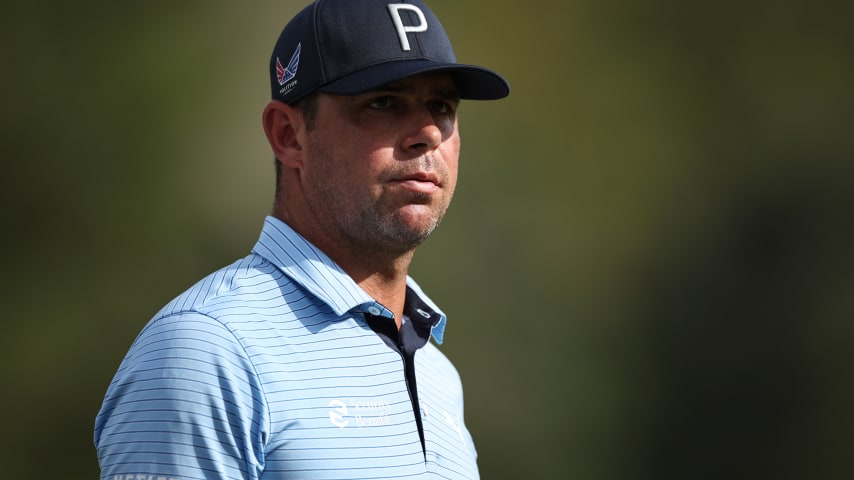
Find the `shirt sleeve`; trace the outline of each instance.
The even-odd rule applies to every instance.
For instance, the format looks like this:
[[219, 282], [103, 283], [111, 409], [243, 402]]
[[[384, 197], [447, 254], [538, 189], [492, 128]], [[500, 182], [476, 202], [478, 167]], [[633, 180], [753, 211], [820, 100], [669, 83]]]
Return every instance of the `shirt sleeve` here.
[[269, 414], [255, 370], [243, 346], [225, 326], [216, 320], [198, 313], [183, 313], [153, 320], [134, 342], [109, 387], [95, 424], [95, 439], [102, 479], [126, 478], [203, 479], [257, 479], [263, 469], [265, 441], [269, 424]]

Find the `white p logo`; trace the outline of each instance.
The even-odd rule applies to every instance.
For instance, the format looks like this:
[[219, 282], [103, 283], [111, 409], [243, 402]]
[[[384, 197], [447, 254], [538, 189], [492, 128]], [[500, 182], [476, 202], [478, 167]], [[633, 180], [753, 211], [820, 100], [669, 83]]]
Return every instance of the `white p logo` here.
[[[400, 40], [401, 48], [405, 51], [411, 51], [407, 33], [412, 32], [422, 32], [427, 31], [428, 27], [425, 16], [421, 10], [416, 6], [408, 4], [389, 4], [388, 7], [390, 13]], [[400, 10], [409, 10], [413, 12], [418, 16], [419, 24], [411, 26], [404, 25], [400, 14]]]

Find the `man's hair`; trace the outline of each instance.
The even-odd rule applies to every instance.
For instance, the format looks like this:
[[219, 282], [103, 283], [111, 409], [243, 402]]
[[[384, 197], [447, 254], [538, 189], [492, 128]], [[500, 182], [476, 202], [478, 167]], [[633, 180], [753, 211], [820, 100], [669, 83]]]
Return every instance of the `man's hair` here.
[[[318, 106], [318, 93], [312, 93], [296, 102], [293, 106], [300, 112], [305, 123], [307, 131], [312, 131], [316, 126]], [[276, 180], [275, 198], [277, 198], [281, 192], [280, 176], [282, 168], [279, 159], [274, 157], [275, 173]]]
[[300, 111], [308, 131], [315, 129], [317, 116], [319, 93], [312, 93], [296, 102], [293, 106]]

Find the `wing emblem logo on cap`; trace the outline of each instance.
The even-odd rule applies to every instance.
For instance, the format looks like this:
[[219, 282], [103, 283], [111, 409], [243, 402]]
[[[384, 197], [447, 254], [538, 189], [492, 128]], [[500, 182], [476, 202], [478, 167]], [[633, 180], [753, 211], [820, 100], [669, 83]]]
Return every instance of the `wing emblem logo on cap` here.
[[280, 86], [284, 85], [295, 77], [298, 69], [301, 47], [301, 43], [299, 43], [296, 48], [296, 49], [288, 63], [287, 68], [283, 67], [278, 56], [276, 59], [276, 67], [277, 79]]

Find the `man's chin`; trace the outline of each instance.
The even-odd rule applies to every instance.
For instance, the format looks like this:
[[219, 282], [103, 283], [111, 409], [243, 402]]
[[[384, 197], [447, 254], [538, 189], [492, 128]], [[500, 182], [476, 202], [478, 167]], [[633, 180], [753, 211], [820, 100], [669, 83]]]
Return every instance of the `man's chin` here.
[[387, 245], [387, 247], [399, 253], [411, 251], [425, 241], [439, 225], [440, 220], [433, 216], [428, 219], [417, 222], [408, 221], [408, 219], [398, 217], [397, 219], [383, 229], [383, 237], [387, 239], [387, 243], [395, 245]]

